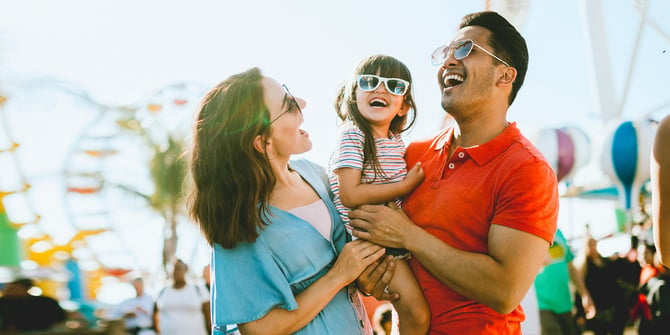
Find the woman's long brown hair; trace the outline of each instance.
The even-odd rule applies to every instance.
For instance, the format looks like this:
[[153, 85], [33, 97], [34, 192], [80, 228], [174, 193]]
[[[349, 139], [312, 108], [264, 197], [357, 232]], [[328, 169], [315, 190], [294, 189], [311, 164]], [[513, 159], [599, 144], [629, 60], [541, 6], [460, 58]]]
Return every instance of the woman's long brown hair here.
[[256, 135], [267, 136], [270, 130], [269, 121], [269, 112], [264, 102], [261, 81], [263, 77], [258, 67], [232, 76], [217, 85], [206, 94], [198, 109], [194, 126], [190, 165], [193, 181], [193, 188], [190, 197], [190, 215], [199, 225], [209, 245], [219, 244], [225, 248], [234, 248], [239, 242], [253, 242], [258, 236], [259, 231], [266, 223], [265, 219], [269, 213], [269, 199], [276, 180], [266, 155], [256, 150], [253, 145]]

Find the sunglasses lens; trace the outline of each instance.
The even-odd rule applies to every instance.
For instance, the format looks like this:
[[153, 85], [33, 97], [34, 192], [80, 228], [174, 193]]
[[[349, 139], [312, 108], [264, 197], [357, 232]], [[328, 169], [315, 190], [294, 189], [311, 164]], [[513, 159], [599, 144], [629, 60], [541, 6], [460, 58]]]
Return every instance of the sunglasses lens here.
[[404, 95], [408, 87], [408, 85], [403, 81], [396, 79], [388, 79], [386, 83], [389, 92], [395, 95]]
[[358, 85], [361, 90], [366, 91], [371, 91], [377, 88], [380, 82], [380, 80], [378, 77], [370, 75], [360, 75], [358, 81]]
[[433, 65], [441, 65], [447, 57], [449, 50], [449, 46], [441, 46], [436, 49], [431, 55], [431, 61]]
[[456, 46], [454, 50], [454, 57], [459, 60], [466, 58], [470, 53], [473, 47], [473, 42], [469, 40], [465, 41], [463, 41], [461, 45]]

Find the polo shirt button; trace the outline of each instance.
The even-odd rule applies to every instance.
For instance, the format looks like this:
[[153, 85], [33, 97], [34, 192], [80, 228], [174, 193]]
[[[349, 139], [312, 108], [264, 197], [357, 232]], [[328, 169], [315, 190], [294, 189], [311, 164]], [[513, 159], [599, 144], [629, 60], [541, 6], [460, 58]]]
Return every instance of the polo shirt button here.
[[462, 158], [466, 155], [462, 152], [460, 152], [458, 155], [459, 158]]
[[448, 167], [450, 168], [448, 169], [454, 169], [455, 165], [454, 163], [450, 163]]

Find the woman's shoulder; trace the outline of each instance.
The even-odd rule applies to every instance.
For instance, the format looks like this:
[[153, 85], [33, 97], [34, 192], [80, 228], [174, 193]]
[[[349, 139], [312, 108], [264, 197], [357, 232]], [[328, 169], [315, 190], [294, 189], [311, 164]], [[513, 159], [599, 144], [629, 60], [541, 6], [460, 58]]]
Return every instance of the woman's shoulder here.
[[297, 159], [295, 160], [291, 160], [289, 165], [292, 169], [297, 171], [302, 174], [303, 172], [307, 173], [311, 172], [318, 173], [325, 173], [325, 168], [316, 163], [313, 162], [307, 159]]

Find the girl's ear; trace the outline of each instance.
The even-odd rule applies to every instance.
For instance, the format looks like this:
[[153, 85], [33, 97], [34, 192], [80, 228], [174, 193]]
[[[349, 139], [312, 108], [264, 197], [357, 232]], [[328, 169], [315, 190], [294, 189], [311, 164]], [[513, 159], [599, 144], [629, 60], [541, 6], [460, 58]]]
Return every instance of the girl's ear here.
[[253, 145], [256, 150], [261, 153], [266, 153], [266, 146], [270, 143], [268, 142], [267, 142], [264, 136], [259, 134], [254, 139]]
[[408, 113], [409, 109], [410, 109], [410, 105], [405, 101], [404, 100], [402, 106], [400, 110], [396, 115], [401, 117]]

